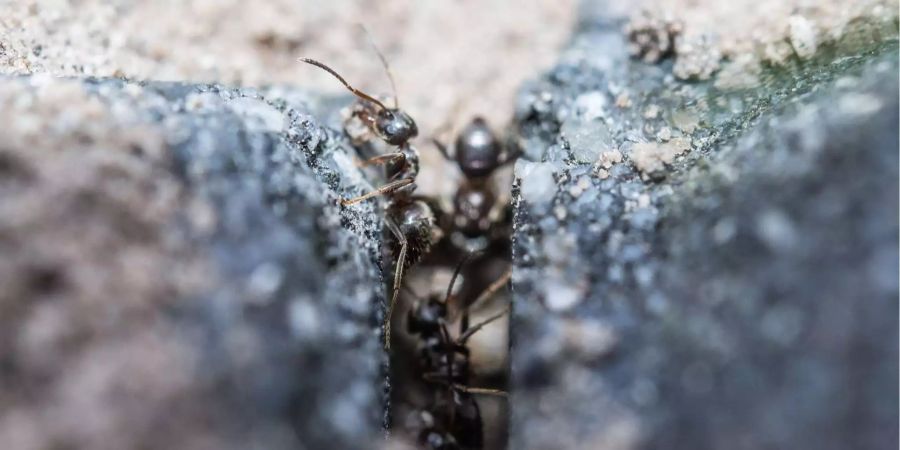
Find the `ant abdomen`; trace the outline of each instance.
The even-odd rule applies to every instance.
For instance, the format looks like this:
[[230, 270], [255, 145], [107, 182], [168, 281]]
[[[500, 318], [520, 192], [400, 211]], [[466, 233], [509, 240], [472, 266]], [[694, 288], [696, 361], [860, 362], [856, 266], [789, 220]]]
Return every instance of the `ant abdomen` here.
[[[422, 200], [413, 200], [408, 203], [390, 204], [387, 215], [395, 220], [401, 234], [405, 240], [406, 248], [406, 254], [402, 262], [403, 271], [421, 260], [421, 259], [442, 236], [440, 229], [437, 225], [437, 220], [430, 206]], [[405, 242], [394, 242], [398, 246], [402, 246]]]

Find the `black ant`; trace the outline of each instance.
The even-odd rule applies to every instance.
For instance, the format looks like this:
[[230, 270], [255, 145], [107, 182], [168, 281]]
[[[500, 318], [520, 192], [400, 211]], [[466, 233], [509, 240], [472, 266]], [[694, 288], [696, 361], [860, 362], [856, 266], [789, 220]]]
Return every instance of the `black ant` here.
[[482, 117], [475, 117], [458, 135], [453, 147], [454, 151], [452, 156], [445, 145], [436, 139], [431, 140], [445, 158], [456, 163], [464, 178], [454, 195], [453, 202], [454, 211], [445, 227], [452, 232], [448, 234], [454, 245], [468, 251], [482, 250], [498, 240], [508, 240], [508, 230], [502, 229], [503, 223], [508, 217], [495, 218], [495, 212], [499, 198], [490, 179], [497, 169], [514, 160], [519, 154], [515, 151], [508, 151]]
[[[435, 390], [435, 400], [429, 409], [418, 411], [420, 426], [418, 437], [419, 443], [434, 449], [446, 450], [460, 448], [481, 448], [483, 444], [482, 421], [479, 408], [473, 395], [488, 395], [507, 396], [504, 391], [494, 389], [478, 388], [468, 386], [471, 374], [467, 341], [483, 327], [507, 314], [509, 307], [470, 328], [463, 322], [458, 336], [452, 339], [448, 327], [448, 313], [447, 306], [450, 301], [455, 283], [463, 266], [472, 255], [471, 253], [457, 265], [446, 294], [442, 299], [440, 294], [432, 295], [426, 300], [417, 300], [407, 317], [407, 328], [410, 334], [418, 336], [420, 343], [420, 363], [423, 381], [440, 386]], [[475, 303], [485, 300], [501, 289], [508, 280], [502, 278], [483, 291]]]
[[393, 89], [394, 108], [390, 108], [376, 98], [352, 86], [334, 70], [322, 63], [308, 58], [301, 58], [300, 61], [316, 66], [326, 71], [336, 78], [359, 99], [353, 110], [353, 116], [361, 119], [368, 129], [389, 145], [396, 146], [398, 151], [373, 157], [363, 162], [361, 166], [385, 165], [388, 182], [369, 193], [341, 201], [342, 205], [348, 206], [379, 195], [387, 195], [388, 202], [385, 215], [385, 222], [395, 240], [392, 244], [397, 256], [391, 298], [384, 324], [385, 349], [390, 349], [391, 318], [401, 286], [404, 271], [419, 261], [441, 237], [442, 232], [437, 222], [435, 211], [426, 198], [412, 195], [417, 187], [415, 183], [419, 170], [419, 153], [408, 141], [418, 135], [417, 126], [411, 116], [400, 109], [395, 86], [387, 61], [375, 46], [376, 51], [389, 78]]
[[[508, 255], [511, 230], [511, 211], [508, 205], [500, 205], [501, 198], [496, 191], [492, 178], [501, 167], [516, 159], [520, 153], [517, 147], [503, 144], [484, 119], [476, 116], [458, 134], [451, 154], [443, 143], [437, 139], [431, 139], [439, 151], [448, 161], [454, 162], [464, 177], [453, 196], [453, 213], [445, 216], [442, 225], [449, 242], [448, 253], [489, 251], [493, 255]], [[463, 325], [468, 323], [468, 308], [463, 308]], [[509, 280], [511, 273], [508, 269], [502, 277], [503, 282]], [[490, 267], [483, 267], [475, 270], [482, 271]], [[481, 261], [482, 266], [491, 262]]]

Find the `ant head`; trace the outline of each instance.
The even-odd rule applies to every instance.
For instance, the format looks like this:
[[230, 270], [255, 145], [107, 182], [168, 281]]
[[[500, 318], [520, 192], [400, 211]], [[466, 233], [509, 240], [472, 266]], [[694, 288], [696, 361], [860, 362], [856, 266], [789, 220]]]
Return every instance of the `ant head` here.
[[[374, 132], [381, 138], [391, 145], [403, 145], [418, 134], [418, 130], [414, 120], [397, 106], [398, 102], [395, 89], [393, 108], [389, 108], [378, 99], [352, 86], [340, 75], [330, 67], [318, 61], [308, 58], [299, 58], [303, 62], [315, 66], [329, 73], [342, 83], [346, 88], [362, 101], [376, 109], [374, 120]], [[379, 52], [379, 56], [387, 69], [386, 63]], [[390, 84], [394, 85], [392, 76]]]
[[455, 146], [455, 158], [460, 168], [467, 177], [474, 178], [484, 177], [491, 174], [500, 164], [502, 148], [496, 137], [484, 119], [477, 117], [468, 125], [464, 128], [458, 137]]
[[383, 108], [378, 111], [375, 122], [375, 131], [383, 140], [392, 145], [402, 145], [418, 135], [417, 125], [410, 115], [400, 109], [394, 108]]

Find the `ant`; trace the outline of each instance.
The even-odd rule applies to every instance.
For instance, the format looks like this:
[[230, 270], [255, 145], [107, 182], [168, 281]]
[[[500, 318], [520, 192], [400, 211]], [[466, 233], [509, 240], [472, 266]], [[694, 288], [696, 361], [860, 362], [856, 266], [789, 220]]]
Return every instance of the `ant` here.
[[[455, 163], [463, 177], [453, 197], [453, 213], [445, 216], [442, 226], [449, 240], [449, 253], [464, 252], [481, 252], [491, 249], [490, 254], [500, 255], [509, 254], [509, 237], [511, 233], [511, 211], [508, 205], [502, 205], [492, 179], [498, 169], [515, 160], [521, 153], [518, 146], [504, 145], [484, 119], [476, 116], [457, 135], [451, 155], [446, 145], [437, 139], [431, 140], [445, 159]], [[463, 309], [463, 325], [468, 323], [468, 312], [474, 305]], [[508, 269], [498, 282], [504, 283], [509, 280], [512, 272]], [[491, 267], [487, 265], [475, 271], [480, 272]], [[482, 265], [491, 263], [482, 260]]]
[[397, 147], [397, 151], [376, 156], [362, 162], [360, 166], [385, 165], [388, 182], [372, 191], [353, 198], [340, 200], [343, 206], [348, 206], [384, 194], [388, 199], [385, 215], [385, 222], [394, 239], [390, 244], [397, 256], [391, 298], [383, 326], [385, 349], [389, 350], [391, 341], [391, 318], [401, 286], [404, 271], [419, 261], [442, 236], [442, 230], [438, 225], [434, 207], [428, 199], [413, 195], [416, 188], [415, 182], [419, 171], [419, 153], [408, 141], [418, 135], [418, 129], [412, 117], [400, 108], [393, 77], [386, 60], [373, 41], [373, 46], [390, 80], [393, 92], [393, 107], [389, 108], [378, 99], [352, 86], [332, 68], [318, 61], [300, 57], [301, 61], [324, 70], [341, 82], [358, 100], [352, 110], [353, 117], [359, 118], [366, 127], [387, 144]]
[[[473, 396], [478, 395], [507, 396], [506, 392], [494, 389], [478, 388], [467, 386], [471, 374], [467, 341], [482, 328], [508, 313], [509, 307], [469, 328], [463, 321], [457, 338], [452, 338], [449, 331], [447, 306], [451, 299], [454, 285], [463, 266], [474, 255], [470, 252], [457, 266], [452, 277], [446, 294], [442, 299], [440, 294], [430, 296], [424, 301], [413, 293], [417, 299], [407, 318], [407, 328], [410, 334], [418, 336], [420, 343], [420, 362], [423, 381], [441, 386], [435, 392], [435, 400], [431, 408], [419, 412], [421, 427], [418, 438], [420, 443], [434, 449], [446, 450], [460, 448], [481, 448], [483, 444], [482, 423], [479, 407]], [[508, 280], [501, 277], [502, 282], [493, 283], [481, 293], [475, 303], [483, 302], [502, 288]]]
[[454, 151], [452, 156], [446, 146], [436, 138], [431, 140], [446, 160], [456, 163], [464, 178], [453, 197], [453, 214], [449, 217], [450, 223], [444, 227], [453, 230], [449, 234], [454, 245], [467, 251], [481, 250], [502, 239], [506, 241], [509, 233], [502, 229], [503, 222], [507, 222], [508, 217], [497, 218], [494, 214], [499, 198], [490, 179], [497, 169], [516, 159], [519, 155], [519, 151], [508, 151], [483, 118], [476, 116], [458, 135], [453, 147]]

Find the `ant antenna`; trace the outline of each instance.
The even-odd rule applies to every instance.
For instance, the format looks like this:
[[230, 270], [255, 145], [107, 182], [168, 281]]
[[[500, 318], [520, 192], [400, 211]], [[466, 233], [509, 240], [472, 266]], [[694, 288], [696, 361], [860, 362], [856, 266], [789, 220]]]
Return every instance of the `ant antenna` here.
[[364, 25], [358, 23], [358, 25], [366, 36], [369, 42], [380, 60], [385, 71], [389, 79], [392, 88], [393, 96], [394, 109], [399, 109], [399, 101], [395, 81], [388, 63], [386, 59], [375, 42], [372, 36]]
[[480, 252], [469, 252], [457, 265], [452, 276], [450, 283], [448, 287], [444, 302], [445, 306], [449, 301], [452, 294], [453, 288], [463, 266], [473, 257]]
[[328, 72], [336, 78], [349, 90], [356, 96], [375, 104], [384, 110], [389, 110], [383, 103], [371, 96], [353, 87], [341, 76], [335, 71], [323, 63], [309, 58], [299, 58], [298, 60], [318, 67]]

